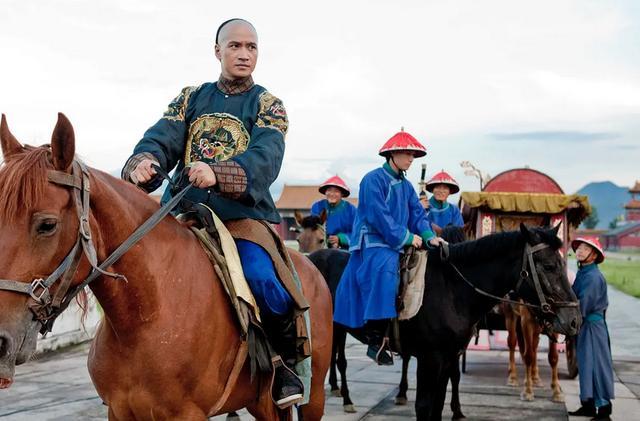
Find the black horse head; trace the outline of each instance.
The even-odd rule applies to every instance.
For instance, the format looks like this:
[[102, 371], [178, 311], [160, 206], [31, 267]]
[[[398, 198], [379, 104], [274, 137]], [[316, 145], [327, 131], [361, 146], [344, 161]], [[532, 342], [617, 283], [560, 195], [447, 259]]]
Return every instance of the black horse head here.
[[535, 228], [531, 229], [521, 224], [520, 232], [525, 241], [522, 262], [522, 267], [516, 293], [526, 302], [537, 305], [533, 309], [533, 313], [543, 325], [547, 333], [555, 332], [570, 336], [577, 334], [582, 321], [577, 299], [568, 281], [566, 263], [559, 251], [563, 244], [557, 235], [560, 225], [553, 228]]

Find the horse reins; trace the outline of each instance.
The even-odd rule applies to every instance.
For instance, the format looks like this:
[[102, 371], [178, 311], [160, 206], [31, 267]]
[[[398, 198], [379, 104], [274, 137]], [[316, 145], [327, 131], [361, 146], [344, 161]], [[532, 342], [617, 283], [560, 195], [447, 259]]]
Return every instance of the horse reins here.
[[[456, 272], [476, 293], [498, 301], [514, 305], [524, 306], [535, 309], [540, 309], [544, 314], [555, 315], [553, 307], [578, 307], [578, 302], [564, 301], [554, 301], [550, 298], [551, 305], [544, 295], [540, 281], [540, 278], [533, 258], [533, 254], [550, 246], [543, 243], [532, 246], [527, 243], [524, 248], [522, 264], [522, 268], [520, 272], [520, 277], [515, 289], [516, 293], [520, 288], [522, 283], [528, 279], [532, 279], [534, 287], [540, 303], [539, 305], [529, 303], [521, 301], [517, 301], [491, 294], [477, 287], [465, 277], [457, 267], [448, 258], [448, 244], [443, 245], [441, 249], [441, 259], [449, 264]], [[551, 286], [545, 275], [540, 274], [547, 289], [551, 290]], [[530, 272], [526, 269], [528, 265]]]
[[[48, 170], [48, 182], [73, 189], [73, 197], [79, 221], [78, 239], [62, 262], [46, 279], [38, 278], [29, 283], [0, 279], [0, 289], [28, 295], [28, 305], [35, 318], [41, 325], [40, 333], [44, 335], [51, 331], [55, 320], [81, 291], [94, 280], [103, 275], [118, 279], [126, 280], [126, 276], [106, 271], [114, 263], [151, 230], [168, 214], [175, 208], [192, 186], [188, 184], [137, 228], [127, 239], [99, 265], [97, 261], [97, 256], [89, 223], [90, 201], [90, 186], [89, 171], [83, 163], [73, 160], [71, 174], [56, 170]], [[84, 281], [71, 289], [71, 283], [76, 274], [81, 258], [84, 253], [92, 269]], [[60, 280], [57, 290], [52, 295], [50, 288]]]

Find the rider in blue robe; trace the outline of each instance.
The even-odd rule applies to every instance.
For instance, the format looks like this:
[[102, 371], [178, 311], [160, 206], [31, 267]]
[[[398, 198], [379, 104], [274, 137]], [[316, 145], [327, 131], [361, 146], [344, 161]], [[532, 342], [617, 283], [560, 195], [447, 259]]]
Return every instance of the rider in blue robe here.
[[613, 367], [610, 346], [610, 339], [605, 318], [606, 310], [608, 306], [607, 287], [606, 280], [597, 265], [604, 259], [604, 255], [597, 239], [587, 237], [576, 239], [572, 244], [575, 251], [581, 242], [591, 249], [595, 259], [580, 260], [585, 255], [577, 251], [576, 253], [580, 266], [572, 287], [580, 303], [583, 322], [577, 338], [577, 354], [580, 389], [580, 399], [583, 405], [579, 410], [571, 414], [593, 416], [597, 419], [608, 419], [612, 409], [611, 401], [614, 397], [614, 386]]
[[351, 234], [356, 212], [356, 207], [344, 199], [350, 195], [350, 190], [342, 178], [336, 175], [330, 178], [320, 185], [319, 192], [327, 197], [315, 202], [311, 208], [311, 215], [320, 217], [323, 211], [326, 213], [326, 233], [328, 245], [331, 248], [349, 249], [349, 238]]
[[386, 352], [384, 339], [389, 319], [397, 317], [396, 298], [399, 282], [399, 258], [405, 246], [420, 245], [435, 239], [435, 234], [431, 231], [424, 210], [412, 185], [404, 176], [404, 168], [395, 164], [396, 153], [424, 156], [424, 147], [413, 137], [404, 132], [400, 132], [385, 144], [380, 153], [388, 159], [384, 166], [366, 174], [360, 184], [359, 202], [350, 242], [351, 257], [342, 276], [336, 292], [334, 321], [352, 328], [359, 328], [367, 323], [369, 332], [369, 348], [366, 354], [381, 364], [393, 364], [392, 357]]
[[452, 204], [447, 201], [449, 195], [459, 192], [459, 187], [457, 182], [444, 170], [434, 175], [425, 185], [427, 191], [434, 193], [428, 201], [427, 214], [427, 218], [431, 224], [431, 228], [438, 233], [443, 228], [449, 225], [461, 227], [465, 224], [460, 211], [456, 205]]

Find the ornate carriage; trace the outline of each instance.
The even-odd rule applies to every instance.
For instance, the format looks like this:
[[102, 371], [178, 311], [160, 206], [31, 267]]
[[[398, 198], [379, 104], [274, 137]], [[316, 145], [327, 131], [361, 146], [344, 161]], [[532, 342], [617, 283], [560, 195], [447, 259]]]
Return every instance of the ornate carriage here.
[[[460, 205], [465, 223], [467, 237], [476, 238], [499, 232], [517, 230], [520, 223], [530, 226], [554, 226], [562, 222], [558, 235], [563, 241], [562, 255], [566, 258], [571, 234], [589, 214], [591, 210], [587, 197], [575, 194], [567, 195], [551, 177], [539, 171], [528, 168], [518, 168], [502, 172], [489, 181], [481, 192], [461, 192]], [[504, 329], [504, 316], [496, 314], [488, 314], [486, 320], [486, 327], [493, 330]], [[577, 376], [577, 368], [573, 350], [570, 340], [567, 344], [567, 359], [570, 376]]]

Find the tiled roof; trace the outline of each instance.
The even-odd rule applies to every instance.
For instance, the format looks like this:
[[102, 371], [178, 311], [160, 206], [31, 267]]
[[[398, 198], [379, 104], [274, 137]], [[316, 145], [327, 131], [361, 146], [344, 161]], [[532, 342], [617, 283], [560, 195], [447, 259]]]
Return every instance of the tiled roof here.
[[[286, 209], [301, 210], [310, 210], [313, 203], [318, 200], [323, 199], [325, 195], [319, 194], [317, 185], [287, 185], [285, 184], [281, 194], [276, 203], [276, 208], [280, 210]], [[346, 200], [357, 206], [357, 198], [347, 198]]]
[[626, 232], [640, 230], [640, 221], [636, 222], [626, 223], [611, 230], [606, 233], [605, 236], [617, 236]]

